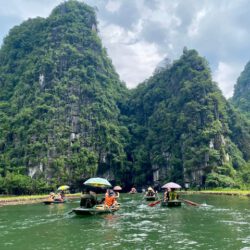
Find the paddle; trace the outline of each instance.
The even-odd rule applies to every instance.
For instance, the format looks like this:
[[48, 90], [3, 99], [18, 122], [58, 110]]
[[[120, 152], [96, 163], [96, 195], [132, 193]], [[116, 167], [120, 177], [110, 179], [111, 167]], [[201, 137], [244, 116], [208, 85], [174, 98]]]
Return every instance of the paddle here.
[[159, 200], [148, 204], [148, 206], [152, 207], [158, 204], [163, 200], [161, 199]]
[[71, 211], [66, 214], [72, 214], [74, 211], [75, 210], [71, 210]]
[[183, 199], [179, 199], [181, 200], [188, 204], [188, 205], [195, 206], [200, 206], [200, 204], [193, 202], [189, 200]]

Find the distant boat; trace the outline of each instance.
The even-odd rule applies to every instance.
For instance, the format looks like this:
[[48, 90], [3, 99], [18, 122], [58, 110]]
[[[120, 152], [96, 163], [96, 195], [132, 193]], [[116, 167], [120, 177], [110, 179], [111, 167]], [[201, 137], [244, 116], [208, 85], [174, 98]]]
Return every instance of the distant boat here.
[[158, 199], [157, 192], [156, 193], [152, 187], [149, 187], [146, 192], [144, 196], [144, 199], [147, 201], [156, 201], [154, 200]]
[[133, 189], [132, 187], [129, 193], [130, 194], [136, 194], [137, 192], [136, 188], [133, 187]]
[[129, 194], [136, 194], [138, 192], [131, 192], [130, 190]]
[[65, 200], [61, 201], [57, 200], [46, 200], [48, 201], [44, 201], [42, 202], [46, 205], [55, 204], [60, 204], [68, 202]]

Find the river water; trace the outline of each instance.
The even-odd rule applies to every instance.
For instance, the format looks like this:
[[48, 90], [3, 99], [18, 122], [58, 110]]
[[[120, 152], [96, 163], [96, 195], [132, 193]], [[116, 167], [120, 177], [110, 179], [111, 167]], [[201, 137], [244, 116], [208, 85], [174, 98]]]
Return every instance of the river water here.
[[79, 206], [79, 201], [75, 201], [64, 204], [51, 205], [35, 204], [31, 205], [7, 206], [0, 208], [0, 249], [34, 250], [39, 249], [67, 250], [80, 249], [176, 249], [199, 249], [206, 250], [211, 249], [250, 250], [250, 199], [246, 197], [241, 197], [206, 195], [201, 195], [185, 196], [184, 198], [203, 204], [199, 207], [188, 206], [184, 203], [182, 207], [172, 208], [165, 208], [158, 205], [154, 207], [149, 207], [142, 199], [142, 194], [131, 195], [127, 194], [121, 194], [121, 208], [117, 213], [113, 214], [96, 215], [80, 217], [69, 213], [71, 209]]

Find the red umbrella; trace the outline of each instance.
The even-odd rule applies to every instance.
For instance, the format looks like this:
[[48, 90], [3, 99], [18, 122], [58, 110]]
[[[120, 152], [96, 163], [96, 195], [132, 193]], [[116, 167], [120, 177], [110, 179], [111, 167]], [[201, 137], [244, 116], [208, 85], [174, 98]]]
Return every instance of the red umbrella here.
[[172, 182], [170, 182], [162, 186], [162, 188], [179, 189], [182, 187], [178, 184], [173, 182]]
[[115, 191], [121, 191], [123, 189], [119, 186], [116, 186], [112, 189]]

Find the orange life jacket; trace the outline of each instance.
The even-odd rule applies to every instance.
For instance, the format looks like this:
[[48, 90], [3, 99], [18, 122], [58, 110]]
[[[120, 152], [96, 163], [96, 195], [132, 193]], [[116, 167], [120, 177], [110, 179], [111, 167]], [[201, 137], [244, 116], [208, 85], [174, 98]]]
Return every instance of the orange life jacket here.
[[109, 207], [113, 205], [115, 201], [115, 200], [114, 196], [106, 196], [105, 199], [105, 205], [109, 206]]

